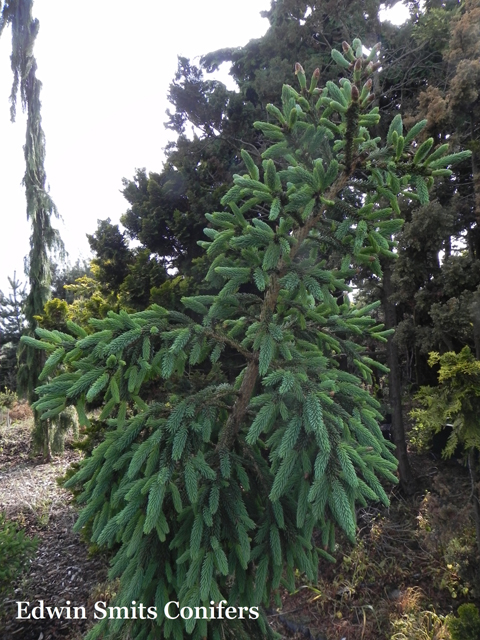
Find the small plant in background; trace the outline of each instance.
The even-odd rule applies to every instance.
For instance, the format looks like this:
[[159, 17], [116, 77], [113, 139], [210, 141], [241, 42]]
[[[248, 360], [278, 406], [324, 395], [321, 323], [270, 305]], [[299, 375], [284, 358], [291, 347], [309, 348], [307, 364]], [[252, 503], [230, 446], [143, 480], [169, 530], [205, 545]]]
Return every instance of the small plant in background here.
[[24, 313], [24, 309], [26, 294], [25, 286], [16, 278], [16, 272], [12, 278], [8, 277], [10, 292], [6, 295], [0, 290], [0, 388], [6, 387], [12, 390], [16, 390], [18, 364], [17, 357], [17, 351], [20, 338], [24, 331], [25, 320]]
[[18, 529], [15, 523], [10, 522], [6, 520], [5, 514], [0, 513], [0, 597], [13, 589], [14, 581], [26, 567], [29, 557], [32, 556], [37, 546], [37, 540], [27, 538], [24, 532]]
[[[421, 611], [405, 614], [398, 620], [392, 621], [393, 634], [389, 640], [450, 640], [451, 636], [445, 622], [445, 618], [431, 611]], [[477, 636], [474, 637], [478, 640]]]
[[18, 398], [17, 394], [13, 391], [5, 387], [4, 391], [0, 391], [0, 408], [10, 409], [18, 402]]
[[421, 388], [415, 399], [419, 406], [411, 412], [418, 431], [431, 434], [440, 432], [445, 429], [447, 424], [451, 425], [451, 432], [442, 455], [447, 458], [453, 455], [458, 445], [462, 446], [468, 457], [472, 499], [478, 551], [480, 552], [480, 496], [478, 486], [477, 470], [480, 447], [480, 361], [476, 359], [468, 347], [464, 347], [458, 354], [452, 351], [441, 355], [435, 352], [430, 353], [429, 366], [440, 365], [438, 376], [439, 385], [435, 387], [426, 386]]
[[391, 619], [391, 628], [393, 635], [389, 636], [389, 640], [450, 640], [450, 635], [446, 624], [446, 620], [444, 616], [437, 615], [433, 610], [425, 609], [425, 596], [419, 588], [414, 587], [412, 588], [407, 588], [399, 600], [398, 605], [401, 613], [400, 617]]
[[480, 616], [477, 607], [473, 604], [470, 603], [461, 605], [458, 609], [458, 617], [450, 617], [448, 620], [448, 626], [452, 640], [478, 640], [480, 637]]

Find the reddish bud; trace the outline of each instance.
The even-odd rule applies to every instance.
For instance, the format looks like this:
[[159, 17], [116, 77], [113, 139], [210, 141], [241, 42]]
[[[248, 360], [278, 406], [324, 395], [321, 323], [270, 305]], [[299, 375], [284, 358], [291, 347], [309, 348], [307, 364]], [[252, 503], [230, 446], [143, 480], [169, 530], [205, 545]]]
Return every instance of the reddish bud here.
[[355, 63], [354, 68], [355, 71], [360, 71], [362, 68], [362, 60], [359, 58], [358, 58]]
[[346, 53], [350, 50], [350, 46], [348, 42], [344, 41], [342, 43], [342, 48], [345, 53]]
[[364, 86], [368, 91], [370, 91], [373, 85], [373, 82], [371, 78], [369, 78], [366, 82]]
[[359, 91], [356, 85], [352, 85], [351, 90], [351, 97], [353, 102], [357, 102], [359, 98]]
[[316, 80], [320, 79], [320, 69], [318, 67], [314, 70], [313, 75]]
[[295, 74], [297, 75], [300, 73], [304, 74], [304, 70], [301, 64], [297, 62], [296, 64], [295, 62]]

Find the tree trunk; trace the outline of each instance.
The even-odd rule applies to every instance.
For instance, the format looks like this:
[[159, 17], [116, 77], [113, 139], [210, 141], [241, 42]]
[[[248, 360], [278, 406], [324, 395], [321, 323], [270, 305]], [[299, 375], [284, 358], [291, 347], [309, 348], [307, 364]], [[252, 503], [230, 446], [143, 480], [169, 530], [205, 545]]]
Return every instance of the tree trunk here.
[[[477, 147], [474, 146], [471, 157], [473, 185], [475, 204], [475, 215], [478, 225], [480, 225], [480, 154]], [[471, 113], [471, 141], [477, 143], [477, 137], [475, 131], [478, 123], [475, 120], [473, 112]]]
[[[480, 496], [478, 480], [476, 473], [476, 468], [477, 458], [476, 449], [472, 447], [469, 452], [468, 462], [471, 482], [475, 524], [477, 545], [480, 554]], [[472, 311], [473, 327], [476, 357], [480, 361], [480, 293], [477, 292], [474, 296], [474, 301], [472, 305]]]
[[475, 447], [471, 447], [469, 451], [468, 462], [471, 484], [475, 527], [476, 531], [476, 539], [478, 551], [480, 555], [480, 498], [478, 480], [476, 471], [477, 459], [476, 451]]
[[477, 360], [480, 360], [480, 292], [476, 292], [473, 298], [473, 302], [471, 307], [474, 338], [476, 357]]
[[[409, 461], [405, 436], [402, 409], [401, 384], [401, 377], [399, 363], [398, 349], [392, 335], [388, 340], [387, 347], [387, 364], [390, 370], [389, 375], [389, 395], [392, 417], [392, 435], [396, 450], [395, 454], [398, 460], [399, 466], [400, 486], [407, 495], [413, 494], [416, 488], [416, 482]], [[393, 286], [391, 280], [392, 268], [389, 262], [382, 265], [383, 271], [383, 282], [382, 303], [384, 312], [386, 329], [396, 329], [396, 313], [395, 306], [391, 299], [393, 292]]]
[[39, 428], [43, 429], [43, 454], [44, 462], [51, 462], [52, 458], [50, 442], [50, 430], [49, 426], [50, 424], [48, 419], [41, 424]]

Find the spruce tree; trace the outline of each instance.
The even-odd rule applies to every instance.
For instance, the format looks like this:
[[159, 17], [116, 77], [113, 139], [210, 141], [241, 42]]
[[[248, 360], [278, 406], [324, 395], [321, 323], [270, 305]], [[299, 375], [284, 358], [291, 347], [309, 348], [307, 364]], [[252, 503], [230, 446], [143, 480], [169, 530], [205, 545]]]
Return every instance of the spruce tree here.
[[8, 281], [10, 286], [10, 292], [7, 297], [0, 290], [0, 344], [8, 342], [13, 342], [18, 343], [23, 332], [25, 319], [23, 309], [26, 294], [24, 285], [16, 278], [16, 271], [13, 278], [8, 277]]
[[[297, 60], [303, 61], [306, 68], [320, 67], [323, 81], [337, 79], [337, 69], [330, 56], [331, 47], [341, 48], [341, 42], [359, 36], [367, 48], [382, 40], [382, 73], [376, 77], [378, 104], [382, 112], [389, 111], [392, 117], [419, 86], [417, 75], [426, 78], [423, 51], [411, 56], [406, 54], [406, 43], [413, 42], [410, 33], [379, 20], [380, 0], [359, 1], [355, 0], [272, 0], [270, 11], [262, 13], [270, 25], [265, 35], [240, 47], [221, 49], [202, 56], [197, 66], [183, 56], [178, 58], [178, 69], [170, 86], [168, 97], [171, 106], [165, 126], [179, 137], [166, 148], [166, 159], [162, 171], [149, 173], [142, 169], [130, 180], [124, 179], [124, 194], [129, 206], [121, 221], [129, 236], [185, 276], [196, 277], [208, 268], [197, 243], [203, 237], [204, 213], [217, 209], [233, 174], [246, 170], [239, 151], [245, 147], [258, 163], [264, 148], [264, 141], [252, 123], [262, 118], [266, 104], [271, 102], [279, 108], [283, 82], [295, 83], [294, 65]], [[238, 89], [231, 92], [220, 82], [211, 78], [210, 73], [227, 64]], [[390, 119], [384, 118], [385, 133]]]
[[25, 324], [24, 307], [26, 294], [24, 285], [17, 280], [15, 271], [13, 278], [8, 278], [11, 292], [6, 296], [0, 290], [0, 389], [7, 388], [13, 391], [16, 389], [17, 361], [17, 350], [21, 336], [25, 328]]
[[[157, 620], [102, 620], [86, 637], [118, 638], [125, 632], [138, 639], [185, 638], [269, 637], [271, 632], [262, 613], [259, 619], [219, 620], [218, 603], [247, 607], [267, 605], [272, 598], [279, 602], [279, 587], [294, 589], [296, 570], [315, 581], [320, 558], [333, 559], [336, 530], [355, 541], [355, 507], [370, 501], [389, 502], [379, 478], [396, 483], [396, 460], [378, 426], [379, 405], [366, 388], [376, 364], [359, 344], [366, 338], [386, 341], [387, 333], [370, 315], [376, 304], [357, 309], [350, 300], [348, 281], [365, 265], [381, 276], [380, 260], [394, 258], [392, 236], [401, 226], [397, 196], [426, 200], [435, 175], [449, 174], [446, 167], [466, 155], [433, 151], [431, 140], [418, 144], [415, 139], [426, 123], [422, 121], [405, 133], [400, 114], [392, 122], [385, 141], [370, 134], [381, 118], [371, 93], [378, 46], [365, 56], [359, 38], [331, 54], [346, 76], [319, 89], [319, 69], [308, 80], [300, 64], [295, 65], [299, 89], [283, 86], [281, 109], [267, 105], [268, 121], [254, 123], [266, 142], [260, 167], [245, 150], [241, 155], [249, 173], [237, 174], [222, 201], [223, 209], [207, 215], [206, 241], [200, 241], [212, 262], [206, 278], [215, 293], [182, 298], [183, 312], [155, 306], [133, 314], [110, 312], [105, 319], [91, 321], [93, 334], [70, 322], [71, 334], [37, 329], [38, 339], [22, 338], [28, 344], [49, 354], [42, 377], [57, 376], [38, 388], [37, 410], [47, 421], [74, 403], [84, 425], [90, 404], [102, 402], [101, 418], [108, 426], [105, 438], [67, 484], [82, 489], [79, 500], [84, 506], [75, 529], [85, 529], [94, 543], [115, 549], [110, 576], [121, 580], [113, 605], [131, 607], [132, 601], [157, 608]], [[163, 609], [170, 600], [191, 608], [205, 607], [211, 619], [169, 619]]]
[[[180, 135], [168, 149], [167, 161], [161, 174], [138, 171], [133, 181], [125, 181], [124, 194], [131, 206], [121, 220], [129, 235], [162, 259], [171, 262], [186, 279], [166, 283], [161, 293], [147, 289], [151, 302], [164, 303], [165, 293], [179, 302], [178, 283], [189, 286], [189, 293], [210, 293], [202, 277], [208, 268], [208, 257], [199, 257], [197, 240], [202, 238], [204, 211], [218, 210], [225, 186], [244, 166], [240, 153], [242, 147], [248, 149], [256, 162], [260, 160], [264, 142], [251, 124], [261, 117], [265, 105], [272, 101], [279, 108], [282, 82], [294, 83], [294, 61], [303, 60], [308, 68], [320, 67], [323, 81], [335, 79], [336, 69], [330, 57], [331, 45], [339, 48], [342, 41], [358, 35], [368, 49], [378, 41], [382, 41], [382, 72], [375, 77], [376, 101], [384, 117], [375, 135], [385, 135], [400, 103], [410, 125], [415, 122], [419, 92], [444, 82], [446, 72], [439, 63], [452, 14], [443, 9], [434, 12], [434, 16], [421, 15], [412, 8], [411, 19], [401, 28], [379, 20], [380, 1], [335, 0], [272, 0], [271, 9], [263, 14], [271, 24], [264, 36], [239, 48], [228, 48], [203, 55], [197, 68], [184, 58], [179, 58], [178, 71], [170, 88], [169, 99], [173, 106], [167, 126]], [[401, 400], [409, 361], [390, 339], [386, 347], [390, 371], [388, 383], [392, 420], [402, 491], [412, 494], [416, 485], [408, 460]], [[382, 297], [382, 313], [392, 329], [402, 317], [399, 305], [391, 300], [389, 292], [390, 272], [387, 268], [381, 282], [376, 276], [371, 278]], [[208, 79], [207, 74], [225, 63], [231, 63], [230, 73], [239, 87], [237, 92], [228, 92], [222, 84]], [[184, 134], [189, 126], [195, 126], [194, 140]], [[356, 286], [362, 288], [365, 284], [357, 279]], [[338, 219], [345, 214], [338, 209]]]

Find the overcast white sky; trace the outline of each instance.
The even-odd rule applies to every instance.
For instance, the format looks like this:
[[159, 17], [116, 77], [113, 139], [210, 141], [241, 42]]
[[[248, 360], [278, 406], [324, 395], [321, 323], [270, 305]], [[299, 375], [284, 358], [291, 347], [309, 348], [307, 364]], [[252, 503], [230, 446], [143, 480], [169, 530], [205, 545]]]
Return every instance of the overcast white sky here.
[[[185, 0], [175, 3], [158, 0], [98, 0], [92, 9], [77, 0], [48, 0], [34, 3], [34, 15], [40, 20], [40, 31], [35, 48], [39, 78], [42, 82], [42, 115], [47, 144], [46, 169], [50, 192], [63, 219], [58, 226], [72, 263], [79, 255], [90, 256], [85, 234], [95, 232], [98, 219], [110, 218], [115, 223], [128, 206], [120, 192], [122, 177], [132, 178], [137, 167], [145, 167], [150, 171], [161, 171], [163, 149], [172, 133], [165, 130], [166, 93], [177, 67], [177, 54], [193, 58], [222, 47], [243, 45], [251, 39], [261, 37], [268, 27], [268, 21], [260, 17], [260, 11], [270, 7], [270, 0], [244, 0], [239, 4], [233, 0]], [[16, 124], [9, 123], [9, 97], [11, 85], [9, 58], [11, 46], [10, 33], [4, 32], [0, 45], [0, 290], [7, 292], [7, 277], [15, 273], [24, 282], [23, 259], [29, 250], [29, 225], [26, 219], [24, 191], [21, 182], [24, 171], [23, 147], [26, 123], [19, 107]]]

